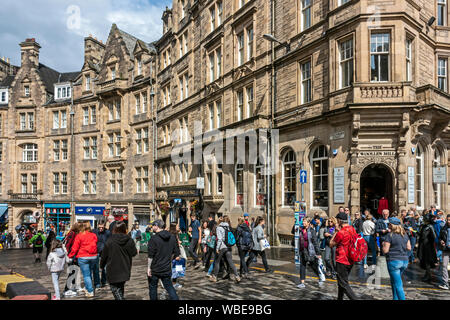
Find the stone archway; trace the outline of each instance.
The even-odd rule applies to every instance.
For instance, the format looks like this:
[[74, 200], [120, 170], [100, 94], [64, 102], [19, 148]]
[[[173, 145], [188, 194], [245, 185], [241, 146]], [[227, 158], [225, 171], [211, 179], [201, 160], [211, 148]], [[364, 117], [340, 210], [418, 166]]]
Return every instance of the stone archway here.
[[374, 163], [365, 167], [361, 173], [360, 178], [360, 209], [362, 210], [369, 209], [372, 214], [376, 214], [379, 207], [379, 201], [382, 199], [386, 199], [388, 203], [388, 209], [392, 212], [394, 205], [394, 181], [392, 173], [386, 165], [378, 163]]

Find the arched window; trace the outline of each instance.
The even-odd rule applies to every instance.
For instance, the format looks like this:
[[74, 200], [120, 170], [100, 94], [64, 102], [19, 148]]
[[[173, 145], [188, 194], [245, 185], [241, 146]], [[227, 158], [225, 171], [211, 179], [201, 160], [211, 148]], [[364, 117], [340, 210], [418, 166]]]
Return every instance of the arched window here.
[[312, 207], [328, 207], [328, 155], [326, 147], [324, 145], [320, 145], [312, 151], [310, 160], [311, 166], [311, 181]]
[[424, 156], [422, 148], [419, 144], [417, 147], [416, 158], [416, 183], [415, 181], [416, 189], [416, 205], [417, 209], [423, 209], [424, 205]]
[[23, 145], [23, 162], [37, 162], [38, 160], [38, 146], [35, 144], [30, 144], [32, 143]]
[[241, 206], [243, 205], [244, 201], [244, 168], [243, 164], [238, 163], [236, 166], [235, 176], [236, 200], [236, 205]]
[[291, 150], [284, 156], [283, 161], [283, 205], [288, 206], [294, 206], [296, 199], [296, 159], [294, 151]]
[[[435, 204], [437, 208], [441, 208], [441, 184], [439, 184], [433, 183], [433, 204]], [[441, 166], [441, 154], [438, 148], [436, 146], [434, 149], [433, 165], [433, 169], [435, 167]]]

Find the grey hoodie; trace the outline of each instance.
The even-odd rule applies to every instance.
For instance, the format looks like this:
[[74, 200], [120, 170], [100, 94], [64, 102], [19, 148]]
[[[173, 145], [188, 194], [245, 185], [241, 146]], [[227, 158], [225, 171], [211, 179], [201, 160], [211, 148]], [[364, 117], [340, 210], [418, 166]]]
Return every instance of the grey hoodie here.
[[56, 250], [50, 253], [47, 259], [47, 266], [50, 272], [60, 272], [64, 270], [65, 264], [65, 263], [69, 261], [69, 259], [65, 250], [65, 248], [57, 248]]

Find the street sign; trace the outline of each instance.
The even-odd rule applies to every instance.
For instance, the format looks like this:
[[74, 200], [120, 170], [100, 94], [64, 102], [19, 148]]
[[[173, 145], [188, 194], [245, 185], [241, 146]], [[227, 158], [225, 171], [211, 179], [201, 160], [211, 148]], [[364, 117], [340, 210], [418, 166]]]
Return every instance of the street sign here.
[[204, 177], [197, 177], [197, 189], [204, 189]]
[[344, 171], [344, 167], [336, 167], [338, 168], [334, 168], [334, 203], [345, 203], [345, 184]]
[[439, 166], [437, 167], [433, 167], [433, 183], [438, 184], [444, 184], [447, 182], [446, 171], [446, 166]]
[[300, 183], [302, 184], [306, 184], [307, 182], [307, 171], [305, 170], [300, 170]]

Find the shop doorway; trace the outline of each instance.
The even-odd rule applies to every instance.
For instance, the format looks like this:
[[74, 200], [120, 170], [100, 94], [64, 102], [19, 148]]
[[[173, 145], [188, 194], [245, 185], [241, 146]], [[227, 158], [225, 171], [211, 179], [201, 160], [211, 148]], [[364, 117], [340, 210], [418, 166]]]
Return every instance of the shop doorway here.
[[393, 209], [393, 178], [389, 169], [384, 164], [371, 164], [365, 168], [361, 174], [360, 181], [360, 204], [361, 210], [369, 209], [372, 214], [377, 218], [380, 205], [383, 207], [383, 202], [385, 205], [387, 199], [388, 210], [389, 209], [391, 213]]

